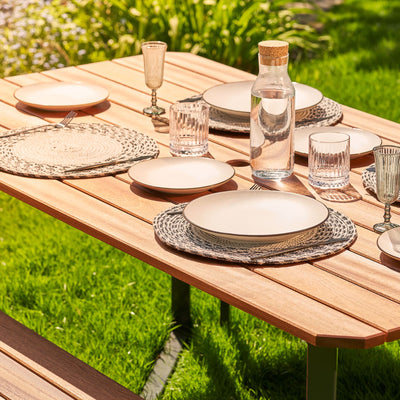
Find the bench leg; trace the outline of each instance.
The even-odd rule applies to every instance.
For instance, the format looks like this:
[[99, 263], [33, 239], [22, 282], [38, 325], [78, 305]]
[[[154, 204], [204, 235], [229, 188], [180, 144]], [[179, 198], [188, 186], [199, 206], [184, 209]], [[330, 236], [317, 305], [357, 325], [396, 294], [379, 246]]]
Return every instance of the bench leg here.
[[308, 344], [307, 363], [307, 400], [336, 400], [336, 394], [337, 368], [338, 362], [338, 348], [328, 348], [318, 347]]

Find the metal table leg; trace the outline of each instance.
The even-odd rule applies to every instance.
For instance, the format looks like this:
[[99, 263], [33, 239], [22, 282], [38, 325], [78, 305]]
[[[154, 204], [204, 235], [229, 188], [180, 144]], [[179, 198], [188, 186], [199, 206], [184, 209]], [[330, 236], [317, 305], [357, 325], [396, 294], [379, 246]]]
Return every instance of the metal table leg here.
[[220, 304], [220, 324], [221, 326], [226, 325], [224, 326], [229, 326], [230, 320], [230, 306], [229, 304], [224, 302], [221, 299]]
[[336, 400], [337, 365], [338, 365], [338, 348], [328, 348], [318, 347], [308, 344], [307, 365], [307, 400]]
[[160, 396], [164, 389], [170, 376], [176, 365], [179, 355], [183, 348], [183, 344], [189, 337], [192, 326], [190, 312], [190, 285], [187, 284], [175, 278], [171, 277], [171, 307], [175, 323], [177, 327], [170, 335], [162, 351], [156, 361], [141, 394], [142, 397], [147, 400], [156, 400]]
[[190, 332], [192, 325], [190, 313], [190, 285], [187, 284], [171, 276], [171, 305], [174, 318], [175, 322], [180, 327], [175, 331], [182, 331], [187, 334]]

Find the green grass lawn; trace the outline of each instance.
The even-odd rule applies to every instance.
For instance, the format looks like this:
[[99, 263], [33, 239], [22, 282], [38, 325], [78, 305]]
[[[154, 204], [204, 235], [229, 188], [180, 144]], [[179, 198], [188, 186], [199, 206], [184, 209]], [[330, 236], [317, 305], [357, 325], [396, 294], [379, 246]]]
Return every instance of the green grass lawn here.
[[[42, 213], [2, 193], [0, 199], [1, 258], [0, 263], [0, 309], [135, 392], [141, 391], [154, 360], [170, 331], [172, 322], [170, 310], [170, 281], [169, 276]], [[306, 343], [236, 309], [232, 310], [231, 329], [219, 327], [219, 301], [206, 294], [194, 289], [192, 295], [193, 339], [186, 346], [162, 398], [166, 400], [218, 400], [222, 399], [253, 400], [294, 400], [305, 398]], [[400, 1], [369, 1], [345, 0], [344, 4], [332, 10], [332, 18], [326, 27], [333, 40], [333, 51], [312, 60], [304, 60], [290, 66], [291, 79], [318, 87], [327, 96], [344, 104], [399, 122], [400, 118], [399, 69], [400, 62], [399, 41]], [[399, 341], [369, 350], [344, 350], [339, 354], [338, 400], [387, 400], [400, 399], [400, 356]]]

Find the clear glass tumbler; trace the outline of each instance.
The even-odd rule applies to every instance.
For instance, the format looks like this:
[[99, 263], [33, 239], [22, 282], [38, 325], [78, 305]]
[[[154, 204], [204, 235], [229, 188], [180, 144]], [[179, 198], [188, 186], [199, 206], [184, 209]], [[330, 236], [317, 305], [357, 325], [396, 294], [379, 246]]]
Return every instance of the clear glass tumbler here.
[[309, 153], [308, 157], [309, 177], [309, 183], [316, 188], [325, 189], [330, 189], [343, 188], [349, 184], [350, 160], [350, 139], [349, 135], [342, 133], [315, 133], [310, 135], [309, 140]]
[[209, 106], [205, 103], [184, 102], [173, 104], [170, 108], [170, 123], [169, 127], [170, 141], [170, 153], [177, 156], [202, 156], [208, 152], [208, 135], [209, 113]]
[[398, 226], [390, 221], [391, 216], [390, 211], [391, 204], [398, 199], [400, 187], [400, 147], [398, 146], [384, 145], [375, 147], [373, 150], [375, 160], [376, 180], [376, 193], [379, 201], [385, 204], [384, 221], [376, 224], [373, 227], [375, 231], [380, 233]]
[[165, 112], [164, 108], [157, 106], [157, 99], [156, 92], [158, 88], [160, 88], [163, 82], [165, 53], [167, 49], [167, 44], [160, 41], [152, 41], [148, 42], [145, 42], [141, 44], [144, 62], [145, 83], [152, 91], [152, 102], [151, 106], [144, 108], [143, 111], [146, 115], [159, 115]]

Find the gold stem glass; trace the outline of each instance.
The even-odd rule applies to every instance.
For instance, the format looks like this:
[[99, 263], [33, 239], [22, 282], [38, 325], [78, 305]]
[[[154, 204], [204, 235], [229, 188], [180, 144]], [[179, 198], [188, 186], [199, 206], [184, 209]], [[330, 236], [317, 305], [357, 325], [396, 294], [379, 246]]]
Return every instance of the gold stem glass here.
[[152, 91], [152, 102], [151, 106], [144, 108], [143, 111], [146, 115], [156, 116], [165, 113], [165, 109], [161, 107], [157, 106], [157, 99], [156, 92], [161, 86], [163, 82], [165, 53], [167, 49], [167, 44], [160, 41], [152, 41], [148, 42], [144, 42], [141, 46], [144, 63], [145, 83]]
[[376, 193], [379, 201], [385, 204], [384, 221], [376, 224], [373, 227], [375, 231], [381, 233], [398, 226], [390, 221], [391, 217], [390, 210], [391, 204], [397, 200], [399, 196], [400, 184], [400, 147], [398, 146], [385, 145], [375, 147], [373, 150], [375, 160], [376, 180]]

